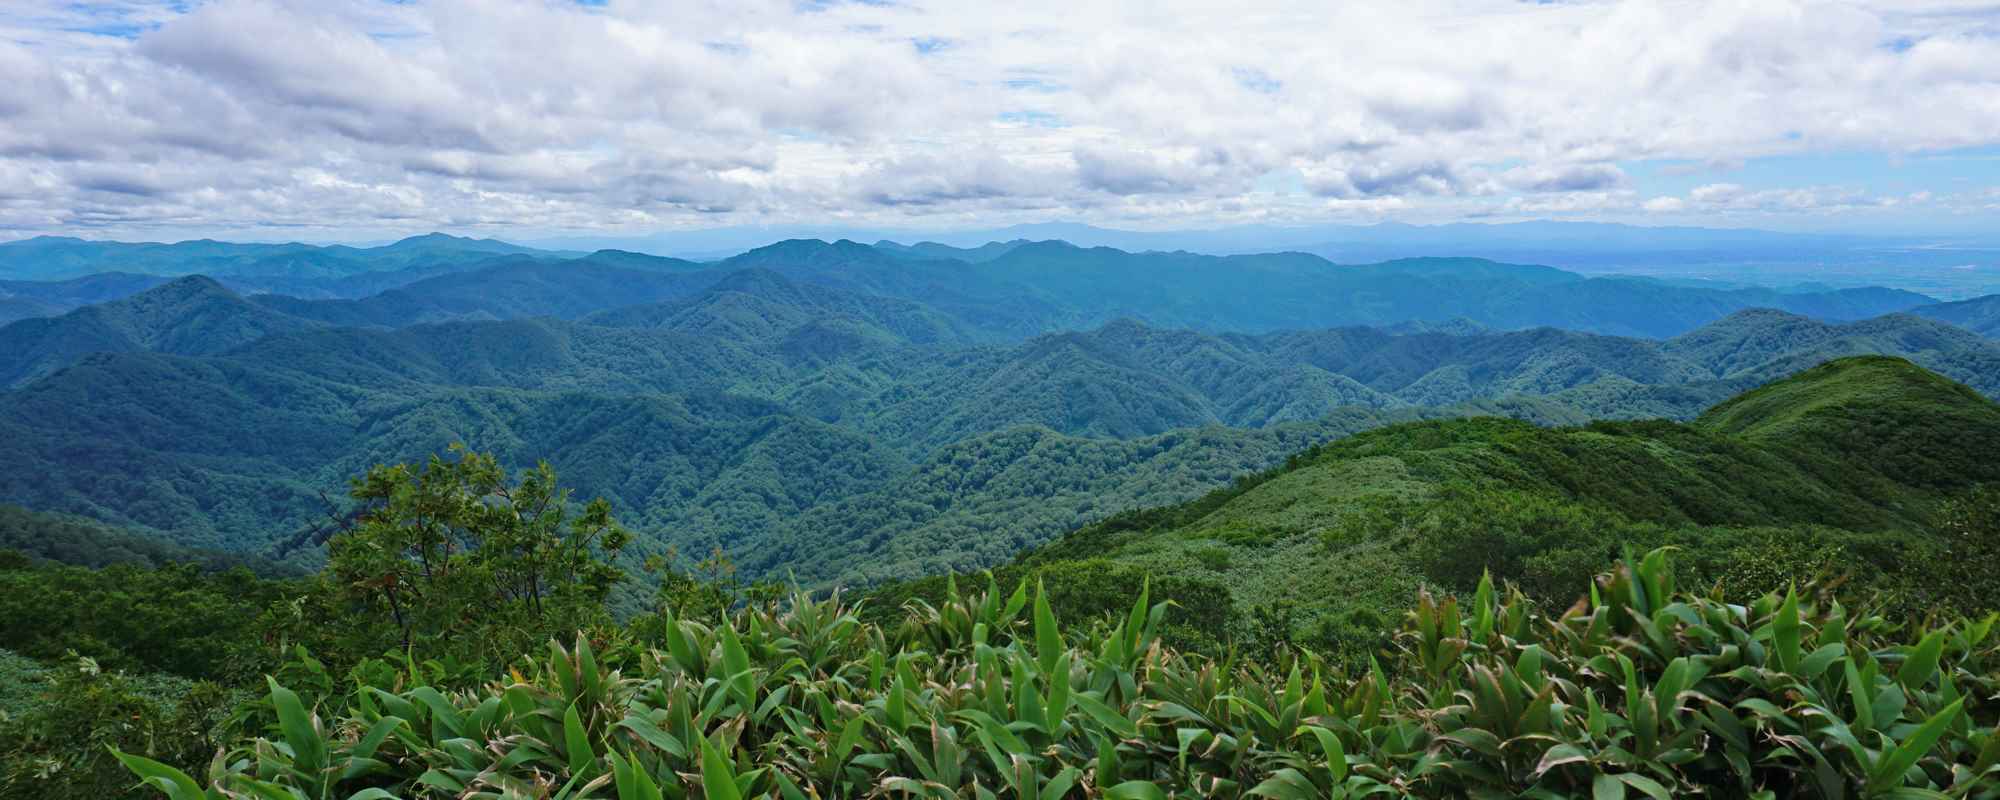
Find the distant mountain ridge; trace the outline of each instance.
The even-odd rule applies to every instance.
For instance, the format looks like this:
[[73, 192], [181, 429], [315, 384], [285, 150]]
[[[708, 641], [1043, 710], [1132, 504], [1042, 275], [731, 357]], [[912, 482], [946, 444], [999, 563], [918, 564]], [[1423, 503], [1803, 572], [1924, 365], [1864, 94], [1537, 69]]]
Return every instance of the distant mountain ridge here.
[[1910, 313], [1958, 326], [1990, 338], [2000, 338], [2000, 294], [1993, 294], [1961, 301], [1924, 306], [1911, 309]]
[[[1562, 425], [1603, 417], [1691, 417], [1728, 395], [1849, 351], [1903, 354], [1993, 390], [1995, 343], [1913, 315], [1834, 325], [1776, 312], [1746, 311], [1671, 341], [1548, 329], [1490, 330], [1469, 322], [1221, 334], [1116, 319], [1094, 328], [1009, 339], [931, 304], [852, 289], [934, 279], [940, 268], [860, 246], [805, 245], [787, 257], [756, 256], [779, 267], [654, 265], [657, 269], [526, 259], [437, 277], [359, 302], [239, 295], [209, 278], [184, 278], [117, 302], [0, 328], [14, 390], [0, 393], [0, 457], [20, 467], [0, 488], [0, 501], [97, 518], [200, 547], [269, 548], [325, 514], [321, 493], [370, 463], [420, 458], [456, 440], [497, 451], [512, 464], [550, 457], [584, 493], [609, 495], [653, 549], [730, 547], [750, 570], [788, 569], [806, 541], [869, 563], [963, 569], [1131, 505], [1182, 499], [1306, 445], [1392, 422], [1486, 413]], [[1418, 264], [1473, 286], [1510, 270], [1485, 262]], [[1321, 270], [1311, 258], [1275, 256], [1258, 268], [1280, 275]], [[564, 320], [597, 303], [648, 298], [663, 300]], [[799, 574], [851, 578], [850, 564], [831, 559]], [[1579, 282], [1552, 269], [1531, 273], [1548, 286]], [[995, 310], [978, 294], [958, 294], [960, 309]], [[918, 494], [936, 498], [927, 511], [895, 504]], [[948, 553], [921, 543], [969, 535]], [[1206, 261], [1167, 261], [1162, 268], [1203, 271]], [[866, 539], [866, 546], [823, 539], [832, 530]]]
[[[377, 248], [238, 245], [212, 242], [142, 245], [37, 239], [0, 245], [0, 274], [64, 274], [94, 263], [143, 272], [209, 274], [242, 293], [375, 302], [394, 320], [527, 316], [544, 312], [568, 317], [672, 298], [744, 268], [767, 269], [804, 284], [922, 303], [956, 319], [981, 338], [1018, 339], [1052, 331], [1086, 329], [1128, 316], [1156, 326], [1239, 332], [1464, 320], [1503, 330], [1550, 326], [1582, 331], [1661, 338], [1677, 335], [1744, 308], [1771, 307], [1835, 321], [1858, 319], [1930, 305], [1926, 296], [1889, 289], [1776, 290], [1715, 287], [1622, 277], [1591, 278], [1554, 268], [1467, 258], [1414, 258], [1345, 266], [1300, 251], [1217, 257], [1182, 251], [1136, 253], [1053, 241], [1006, 241], [966, 250], [933, 243], [867, 245], [852, 241], [786, 240], [707, 264], [614, 251], [578, 255], [536, 251], [495, 241], [428, 235]], [[650, 274], [630, 281], [633, 297], [613, 291], [584, 295], [585, 272], [621, 268]], [[527, 287], [480, 286], [470, 275], [500, 276], [518, 283], [538, 272], [541, 294], [566, 296], [562, 303], [537, 301]], [[329, 320], [349, 324], [376, 324], [365, 312], [348, 311]], [[16, 315], [56, 309], [26, 300], [15, 300]], [[429, 297], [453, 291], [458, 299]]]
[[361, 248], [337, 245], [233, 243], [199, 239], [174, 243], [124, 243], [49, 236], [0, 243], [0, 279], [57, 280], [104, 272], [123, 272], [176, 276], [199, 273], [213, 276], [330, 277], [399, 269], [427, 263], [475, 261], [497, 255], [518, 254], [553, 256], [563, 255], [489, 239], [473, 239], [436, 233], [407, 238], [381, 247]]

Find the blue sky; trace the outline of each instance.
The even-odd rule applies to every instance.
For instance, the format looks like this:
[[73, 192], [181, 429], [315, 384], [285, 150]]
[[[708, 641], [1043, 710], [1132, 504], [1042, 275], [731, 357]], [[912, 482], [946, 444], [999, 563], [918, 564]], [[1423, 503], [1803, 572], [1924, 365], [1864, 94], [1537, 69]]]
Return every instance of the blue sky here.
[[75, 2], [0, 1], [0, 188], [0, 239], [49, 233], [120, 238], [228, 237], [363, 240], [433, 229], [501, 236], [627, 235], [747, 225], [822, 225], [943, 231], [1061, 220], [1140, 230], [1552, 219], [1944, 236], [2000, 231], [2000, 5], [1972, 0], [1527, 2], [1452, 0], [1359, 3], [1019, 1], [1002, 13], [975, 2], [561, 2], [537, 0], [252, 0]]

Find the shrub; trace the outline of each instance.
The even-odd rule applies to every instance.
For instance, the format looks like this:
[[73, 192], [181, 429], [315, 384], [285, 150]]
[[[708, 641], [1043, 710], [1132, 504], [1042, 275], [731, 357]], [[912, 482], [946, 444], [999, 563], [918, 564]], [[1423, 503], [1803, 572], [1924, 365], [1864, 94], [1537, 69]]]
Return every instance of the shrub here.
[[142, 756], [121, 756], [135, 773], [176, 800], [230, 796], [739, 798], [780, 797], [1485, 797], [2000, 797], [2000, 645], [1995, 616], [1911, 629], [1801, 593], [1767, 594], [1742, 605], [1678, 590], [1664, 551], [1624, 562], [1560, 617], [1537, 616], [1536, 605], [1483, 579], [1468, 600], [1420, 595], [1385, 664], [1348, 676], [1305, 654], [1280, 667], [1184, 654], [1160, 642], [1167, 609], [1143, 583], [1117, 618], [1075, 617], [1062, 629], [1047, 591], [948, 588], [940, 603], [912, 601], [904, 624], [891, 629], [861, 621], [839, 600], [796, 595], [782, 608], [745, 607], [718, 626], [668, 619], [661, 650], [636, 642], [577, 639], [474, 691], [364, 682], [348, 691], [309, 699], [273, 680], [268, 690], [275, 721], [260, 738], [234, 744], [201, 781]]

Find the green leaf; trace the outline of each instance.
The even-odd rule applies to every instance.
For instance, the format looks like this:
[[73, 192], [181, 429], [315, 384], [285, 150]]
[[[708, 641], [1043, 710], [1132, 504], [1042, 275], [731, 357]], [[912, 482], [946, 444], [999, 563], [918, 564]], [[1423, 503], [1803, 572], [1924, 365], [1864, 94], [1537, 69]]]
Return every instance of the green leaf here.
[[1635, 773], [1623, 773], [1616, 777], [1631, 787], [1637, 789], [1655, 800], [1673, 800], [1673, 794], [1664, 786], [1651, 778]]
[[1884, 755], [1871, 772], [1868, 782], [1869, 789], [1878, 791], [1903, 784], [1904, 776], [1941, 737], [1962, 709], [1965, 700], [1960, 699], [1930, 718], [1898, 746]]
[[702, 784], [705, 800], [743, 800], [741, 792], [737, 788], [735, 773], [728, 759], [704, 736], [700, 740]]
[[1297, 770], [1292, 768], [1285, 768], [1277, 771], [1249, 791], [1246, 796], [1266, 797], [1278, 800], [1317, 800], [1320, 796], [1320, 792], [1308, 778]]
[[326, 767], [327, 745], [316, 730], [310, 715], [297, 695], [277, 683], [275, 679], [267, 676], [272, 702], [279, 719], [281, 731], [294, 756], [294, 766], [316, 784], [320, 780], [318, 773]]
[[1802, 660], [1801, 647], [1801, 626], [1798, 597], [1795, 588], [1788, 591], [1785, 599], [1772, 620], [1772, 637], [1774, 654], [1783, 670], [1789, 672], [1797, 671]]
[[1946, 631], [1941, 629], [1926, 635], [1907, 655], [1897, 674], [1898, 682], [1908, 689], [1914, 690], [1922, 687], [1928, 683], [1937, 670], [1941, 657]]
[[1333, 783], [1340, 784], [1346, 780], [1347, 768], [1344, 746], [1338, 736], [1328, 729], [1317, 726], [1304, 726], [1299, 730], [1311, 733], [1317, 740], [1327, 760], [1328, 767], [1331, 771]]
[[1056, 620], [1048, 602], [1045, 588], [1038, 579], [1036, 597], [1034, 603], [1034, 624], [1036, 639], [1036, 655], [1043, 674], [1053, 673], [1058, 656], [1064, 651], [1063, 641]]
[[1592, 794], [1593, 800], [1624, 800], [1626, 784], [1613, 775], [1600, 774], [1594, 777], [1592, 788]]
[[1106, 800], [1166, 800], [1167, 794], [1157, 785], [1148, 781], [1132, 780], [1104, 789], [1103, 796]]
[[1077, 783], [1081, 774], [1075, 767], [1067, 767], [1042, 788], [1039, 794], [1039, 800], [1059, 800], [1067, 794]]
[[1585, 763], [1589, 762], [1589, 756], [1577, 747], [1567, 744], [1558, 744], [1548, 749], [1540, 760], [1533, 774], [1537, 776], [1544, 774], [1554, 767], [1571, 763]]
[[620, 721], [617, 725], [628, 730], [650, 745], [677, 758], [686, 758], [687, 752], [684, 743], [670, 734], [662, 730], [649, 720], [633, 714]]
[[569, 769], [572, 775], [582, 775], [588, 772], [594, 764], [596, 756], [592, 749], [586, 732], [577, 709], [577, 705], [573, 702], [566, 709], [563, 720], [563, 729]]
[[111, 752], [127, 769], [142, 779], [142, 783], [153, 786], [168, 795], [171, 800], [204, 800], [204, 793], [197, 783], [186, 774], [168, 765], [140, 756], [126, 754], [112, 747]]
[[1091, 694], [1080, 693], [1071, 696], [1071, 702], [1100, 725], [1122, 739], [1130, 739], [1138, 737], [1140, 731], [1135, 723]]

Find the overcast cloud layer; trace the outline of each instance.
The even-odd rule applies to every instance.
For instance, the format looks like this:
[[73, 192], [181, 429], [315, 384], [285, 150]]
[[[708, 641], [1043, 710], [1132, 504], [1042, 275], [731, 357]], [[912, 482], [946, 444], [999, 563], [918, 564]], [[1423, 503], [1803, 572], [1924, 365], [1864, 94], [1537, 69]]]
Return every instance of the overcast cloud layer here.
[[1296, 3], [1045, 2], [719, 3], [354, 2], [68, 3], [0, 0], [0, 239], [50, 233], [108, 237], [356, 238], [432, 229], [507, 235], [661, 230], [775, 222], [964, 229], [1061, 218], [1131, 228], [1546, 217], [1821, 228], [1859, 222], [1973, 231], [2000, 218], [2000, 14], [1990, 4], [1939, 0], [1557, 3], [1474, 2]]

